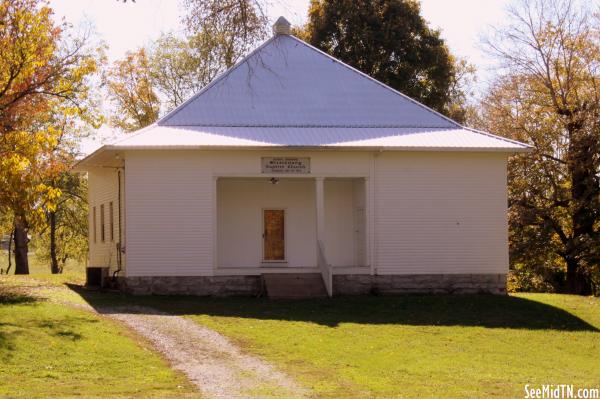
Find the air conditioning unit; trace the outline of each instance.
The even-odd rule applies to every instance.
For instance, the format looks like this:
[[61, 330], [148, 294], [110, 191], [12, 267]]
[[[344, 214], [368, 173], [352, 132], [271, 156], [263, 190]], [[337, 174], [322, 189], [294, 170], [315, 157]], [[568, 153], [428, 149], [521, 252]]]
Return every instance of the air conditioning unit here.
[[87, 267], [86, 270], [86, 286], [90, 287], [102, 288], [108, 285], [109, 267]]

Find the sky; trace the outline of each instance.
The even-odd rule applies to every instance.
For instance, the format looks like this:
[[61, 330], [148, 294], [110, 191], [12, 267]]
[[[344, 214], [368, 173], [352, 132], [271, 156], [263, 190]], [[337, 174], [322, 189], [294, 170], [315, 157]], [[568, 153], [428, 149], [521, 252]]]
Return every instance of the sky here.
[[[50, 4], [55, 12], [55, 18], [65, 20], [77, 27], [91, 23], [98, 37], [108, 45], [108, 56], [110, 61], [121, 58], [126, 52], [148, 44], [164, 31], [182, 31], [180, 17], [184, 11], [177, 0], [140, 0], [123, 2], [119, 0], [50, 0]], [[490, 27], [502, 23], [506, 7], [511, 0], [421, 0], [421, 8], [422, 14], [432, 27], [440, 30], [452, 53], [466, 59], [477, 67], [478, 88], [482, 88], [490, 78], [493, 63], [486, 55], [481, 44], [481, 38]], [[282, 14], [294, 25], [300, 25], [306, 22], [309, 0], [266, 0], [268, 5], [268, 15], [273, 22]], [[88, 152], [100, 143], [86, 143], [84, 152]]]
[[[83, 22], [90, 22], [94, 25], [99, 37], [109, 45], [108, 56], [112, 60], [122, 57], [125, 52], [147, 44], [159, 36], [162, 31], [181, 31], [180, 16], [183, 11], [177, 0], [140, 0], [124, 3], [118, 0], [51, 0], [50, 3], [54, 10], [57, 18], [63, 18], [77, 26]], [[510, 0], [421, 0], [422, 15], [427, 19], [432, 27], [439, 28], [453, 53], [466, 58], [479, 67], [490, 67], [480, 46], [480, 36], [485, 33], [489, 26], [500, 23], [504, 15], [504, 9]], [[309, 0], [267, 0], [269, 17], [274, 21], [278, 16], [283, 15], [293, 24], [298, 25], [306, 22]]]

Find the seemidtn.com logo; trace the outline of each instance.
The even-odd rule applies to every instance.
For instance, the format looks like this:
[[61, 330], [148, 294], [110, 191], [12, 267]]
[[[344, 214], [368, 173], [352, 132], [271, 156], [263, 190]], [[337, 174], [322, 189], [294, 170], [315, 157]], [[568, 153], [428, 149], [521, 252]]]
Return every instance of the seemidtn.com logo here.
[[600, 388], [579, 388], [569, 384], [549, 384], [538, 386], [533, 386], [526, 384], [524, 388], [526, 399], [581, 399], [579, 398], [588, 399], [600, 399]]

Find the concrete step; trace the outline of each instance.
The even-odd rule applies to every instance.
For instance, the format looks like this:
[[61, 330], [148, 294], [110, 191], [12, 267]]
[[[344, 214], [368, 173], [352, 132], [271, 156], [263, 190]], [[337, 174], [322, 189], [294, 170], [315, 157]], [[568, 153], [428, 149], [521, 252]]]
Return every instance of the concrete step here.
[[317, 273], [267, 273], [262, 275], [267, 295], [269, 298], [280, 299], [322, 298], [327, 297], [327, 292], [321, 274]]

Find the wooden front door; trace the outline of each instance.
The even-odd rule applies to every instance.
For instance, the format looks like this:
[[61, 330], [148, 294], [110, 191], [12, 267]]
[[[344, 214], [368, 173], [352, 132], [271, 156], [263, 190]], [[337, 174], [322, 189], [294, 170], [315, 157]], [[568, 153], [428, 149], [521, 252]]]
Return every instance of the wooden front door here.
[[263, 252], [265, 261], [285, 261], [285, 214], [284, 210], [279, 209], [277, 210], [263, 210], [263, 222], [264, 228], [263, 235], [264, 247]]

